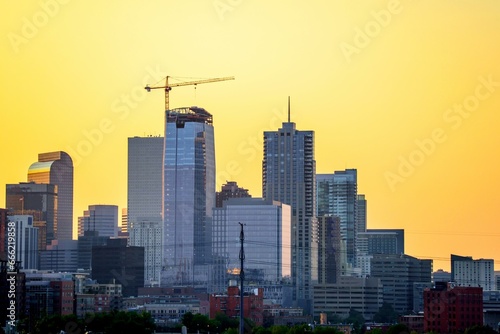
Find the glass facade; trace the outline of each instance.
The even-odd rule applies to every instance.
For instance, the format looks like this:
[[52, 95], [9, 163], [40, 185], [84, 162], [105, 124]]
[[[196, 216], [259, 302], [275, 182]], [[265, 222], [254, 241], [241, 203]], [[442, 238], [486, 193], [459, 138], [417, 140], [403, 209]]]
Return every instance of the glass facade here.
[[55, 237], [59, 240], [73, 240], [73, 163], [71, 157], [66, 153], [61, 151], [42, 153], [38, 155], [38, 162], [33, 163], [29, 168], [28, 173], [28, 181], [40, 184], [52, 184], [57, 186], [58, 199], [57, 214], [57, 233]]
[[175, 109], [166, 111], [166, 118], [164, 166], [164, 244], [162, 285], [181, 284], [206, 284], [209, 275], [204, 268], [210, 263], [211, 245], [211, 227], [212, 209], [215, 205], [215, 162], [214, 129], [212, 123], [212, 116], [202, 108], [193, 107]]
[[347, 262], [354, 265], [356, 258], [356, 241], [358, 218], [358, 211], [357, 206], [359, 202], [357, 194], [357, 169], [348, 169], [344, 171], [335, 171], [334, 174], [319, 174], [316, 176], [317, 188], [317, 216], [329, 215], [340, 217], [340, 232], [342, 240], [345, 244]]
[[[232, 278], [225, 273], [238, 274], [241, 267], [239, 256], [241, 244], [240, 239], [240, 223], [244, 225], [244, 246], [245, 258], [244, 267], [246, 284], [259, 283], [274, 283], [281, 282], [283, 278], [291, 276], [291, 206], [274, 201], [266, 200], [259, 198], [234, 198], [226, 201], [223, 207], [214, 209], [213, 224], [213, 253], [216, 258], [223, 259], [219, 264], [224, 264], [223, 270], [216, 270], [219, 274], [213, 277], [214, 283], [212, 288], [214, 292], [224, 292], [228, 285], [227, 280]], [[238, 279], [239, 276], [233, 276], [232, 279]]]

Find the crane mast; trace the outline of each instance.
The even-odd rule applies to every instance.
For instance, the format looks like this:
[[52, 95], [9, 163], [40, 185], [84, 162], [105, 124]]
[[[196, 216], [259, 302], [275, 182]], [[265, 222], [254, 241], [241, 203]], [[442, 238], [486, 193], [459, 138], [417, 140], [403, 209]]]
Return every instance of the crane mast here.
[[186, 86], [191, 85], [195, 85], [208, 83], [222, 81], [231, 80], [235, 80], [234, 76], [217, 78], [213, 78], [200, 80], [183, 82], [177, 83], [173, 83], [169, 84], [169, 78], [173, 78], [168, 76], [165, 79], [165, 84], [157, 86], [151, 86], [147, 85], [145, 88], [149, 93], [153, 89], [164, 89], [165, 93], [165, 110], [169, 110], [169, 94], [170, 90], [174, 87]]

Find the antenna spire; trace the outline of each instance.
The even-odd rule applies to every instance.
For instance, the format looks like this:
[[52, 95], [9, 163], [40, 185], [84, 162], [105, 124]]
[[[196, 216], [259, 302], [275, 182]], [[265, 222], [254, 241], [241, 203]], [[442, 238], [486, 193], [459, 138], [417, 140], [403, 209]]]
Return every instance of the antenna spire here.
[[288, 96], [288, 123], [290, 123], [290, 96]]

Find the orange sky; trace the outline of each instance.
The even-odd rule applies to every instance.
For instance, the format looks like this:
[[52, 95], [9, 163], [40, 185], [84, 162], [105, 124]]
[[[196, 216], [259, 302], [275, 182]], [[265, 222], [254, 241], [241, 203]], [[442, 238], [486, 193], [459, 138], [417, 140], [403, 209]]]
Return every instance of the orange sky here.
[[[500, 2], [493, 0], [336, 1], [190, 0], [181, 1], [161, 0], [93, 3], [67, 0], [44, 0], [0, 3], [0, 71], [0, 110], [1, 114], [0, 149], [4, 158], [0, 175], [0, 185], [25, 181], [28, 168], [40, 152], [63, 150], [72, 155], [75, 163], [75, 220], [88, 205], [100, 203], [126, 206], [127, 137], [163, 133], [163, 92], [144, 92], [145, 83], [154, 84], [166, 75], [201, 78], [235, 76], [237, 80], [175, 89], [171, 93], [171, 107], [201, 105], [215, 116], [218, 186], [228, 178], [249, 189], [252, 195], [261, 197], [262, 131], [277, 129], [286, 118], [286, 96], [291, 95], [293, 120], [301, 130], [315, 130], [317, 173], [327, 173], [347, 168], [358, 168], [358, 191], [367, 195], [369, 228], [405, 228], [407, 254], [435, 259], [434, 268], [449, 269], [449, 253], [500, 260], [498, 218], [500, 98]], [[5, 203], [5, 190], [0, 191], [0, 203]]]

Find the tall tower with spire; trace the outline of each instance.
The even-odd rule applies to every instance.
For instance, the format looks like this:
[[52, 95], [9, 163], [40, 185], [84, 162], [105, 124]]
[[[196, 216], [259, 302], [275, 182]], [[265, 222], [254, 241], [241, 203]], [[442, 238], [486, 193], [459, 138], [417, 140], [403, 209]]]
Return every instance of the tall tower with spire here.
[[292, 215], [292, 282], [294, 286], [294, 300], [297, 306], [303, 306], [306, 311], [310, 309], [312, 298], [312, 285], [317, 282], [318, 252], [317, 246], [318, 238], [317, 221], [315, 215], [315, 168], [314, 145], [314, 132], [297, 130], [294, 123], [290, 121], [290, 103], [288, 103], [288, 122], [283, 123], [281, 128], [276, 131], [264, 131], [263, 182], [263, 195], [264, 199], [280, 201], [285, 204], [291, 205]]

